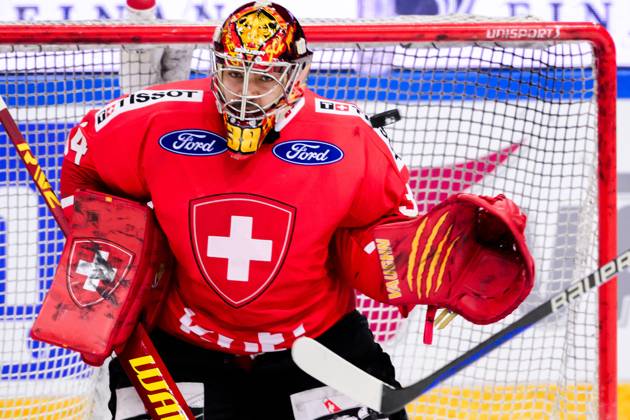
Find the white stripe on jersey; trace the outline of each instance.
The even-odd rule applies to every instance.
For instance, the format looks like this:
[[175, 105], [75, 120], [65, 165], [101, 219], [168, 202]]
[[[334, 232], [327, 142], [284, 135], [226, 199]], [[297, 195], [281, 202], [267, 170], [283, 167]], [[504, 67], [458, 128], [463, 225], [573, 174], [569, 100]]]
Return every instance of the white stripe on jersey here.
[[378, 129], [374, 129], [374, 130], [381, 139], [386, 145], [392, 156], [396, 164], [398, 170], [401, 171], [403, 167], [405, 167], [404, 163], [401, 159], [395, 152], [391, 146], [390, 140], [389, 139], [384, 131], [380, 128]]

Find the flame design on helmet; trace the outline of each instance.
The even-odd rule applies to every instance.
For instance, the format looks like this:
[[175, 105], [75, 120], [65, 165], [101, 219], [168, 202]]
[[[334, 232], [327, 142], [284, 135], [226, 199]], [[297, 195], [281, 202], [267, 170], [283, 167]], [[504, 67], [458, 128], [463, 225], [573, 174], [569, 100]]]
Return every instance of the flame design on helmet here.
[[[271, 47], [276, 55], [285, 45], [276, 37], [273, 36], [283, 29], [277, 16], [274, 16], [264, 9], [258, 9], [246, 13], [234, 23], [234, 28], [236, 33], [240, 40], [242, 45], [251, 50], [266, 51], [267, 47]], [[266, 45], [271, 40], [270, 46]]]
[[[303, 31], [297, 19], [287, 10], [282, 6], [272, 3], [252, 2], [242, 6], [229, 16], [221, 27], [219, 36], [215, 38], [215, 50], [232, 56], [269, 62], [277, 59], [288, 61], [310, 55], [310, 51], [307, 50]], [[298, 45], [293, 41], [298, 40]]]

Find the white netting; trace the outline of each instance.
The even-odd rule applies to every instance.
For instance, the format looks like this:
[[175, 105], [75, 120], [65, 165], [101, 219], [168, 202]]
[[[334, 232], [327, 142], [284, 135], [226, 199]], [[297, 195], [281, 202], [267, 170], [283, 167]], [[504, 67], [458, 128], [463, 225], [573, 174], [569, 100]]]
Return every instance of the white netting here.
[[[319, 95], [354, 102], [369, 114], [398, 107], [404, 119], [386, 128], [394, 146], [411, 170], [411, 184], [423, 213], [457, 190], [489, 195], [505, 193], [523, 208], [528, 217], [527, 238], [537, 264], [536, 286], [530, 297], [513, 315], [495, 325], [478, 327], [458, 318], [444, 330], [436, 331], [434, 346], [421, 345], [424, 310], [417, 308], [406, 321], [395, 310], [360, 297], [360, 303], [380, 341], [392, 355], [401, 382], [407, 384], [429, 374], [595, 268], [597, 261], [597, 133], [596, 71], [591, 45], [585, 42], [512, 44], [359, 45], [351, 40], [317, 47], [309, 84]], [[69, 352], [29, 340], [27, 332], [51, 278], [62, 244], [62, 237], [5, 136], [1, 132], [0, 151], [0, 395], [0, 418], [84, 418], [104, 413], [104, 393], [96, 393], [97, 374]], [[521, 418], [567, 418], [573, 416], [597, 416], [597, 315], [595, 292], [569, 310], [540, 323], [427, 394], [409, 409], [412, 415], [434, 418], [468, 418], [494, 415]], [[137, 46], [85, 47], [78, 44], [49, 50], [40, 46], [0, 46], [0, 93], [17, 119], [19, 126], [56, 190], [66, 132], [91, 108], [100, 106], [124, 92], [169, 77], [159, 73], [162, 50], [153, 45], [139, 52]], [[198, 48], [192, 54], [191, 77], [204, 77], [210, 67], [208, 49]]]

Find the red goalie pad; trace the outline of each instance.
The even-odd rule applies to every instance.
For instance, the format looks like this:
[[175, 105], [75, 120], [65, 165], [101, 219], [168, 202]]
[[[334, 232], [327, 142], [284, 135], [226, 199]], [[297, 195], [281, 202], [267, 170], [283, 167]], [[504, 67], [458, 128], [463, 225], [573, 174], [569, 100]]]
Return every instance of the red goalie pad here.
[[524, 232], [526, 218], [514, 203], [501, 195], [494, 198], [467, 194], [458, 194], [448, 199], [423, 217], [409, 221], [386, 224], [375, 227], [374, 236], [390, 302], [397, 305], [412, 304], [421, 304], [450, 309], [475, 324], [487, 324], [500, 320], [510, 313], [524, 300], [531, 290], [534, 279], [534, 263], [525, 243]]
[[72, 220], [72, 235], [66, 242], [53, 282], [31, 331], [32, 338], [80, 352], [87, 363], [99, 366], [115, 350], [121, 348], [137, 324], [143, 307], [150, 308], [144, 314], [145, 324], [153, 322], [168, 285], [172, 259], [166, 240], [156, 223], [151, 209], [136, 202], [91, 191], [77, 191], [74, 196], [74, 214]]

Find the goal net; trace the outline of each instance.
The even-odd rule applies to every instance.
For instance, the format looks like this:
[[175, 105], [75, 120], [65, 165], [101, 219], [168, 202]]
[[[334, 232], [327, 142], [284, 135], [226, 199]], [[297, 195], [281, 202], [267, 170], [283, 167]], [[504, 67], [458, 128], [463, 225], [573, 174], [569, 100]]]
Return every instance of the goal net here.
[[[411, 173], [410, 183], [422, 213], [457, 191], [488, 195], [505, 194], [523, 208], [528, 218], [526, 236], [537, 266], [534, 291], [514, 313], [495, 325], [477, 326], [459, 318], [434, 334], [434, 345], [421, 344], [425, 308], [415, 308], [406, 320], [394, 309], [359, 296], [359, 306], [366, 315], [377, 338], [391, 355], [403, 385], [428, 375], [589, 272], [615, 254], [615, 196], [614, 165], [615, 77], [614, 48], [606, 32], [596, 25], [484, 20], [460, 17], [441, 20], [412, 18], [387, 21], [347, 22], [307, 22], [304, 26], [315, 56], [308, 86], [326, 98], [357, 103], [368, 115], [396, 108], [404, 118], [385, 128], [397, 153], [402, 156]], [[193, 25], [108, 24], [96, 22], [88, 25], [0, 25], [0, 92], [56, 191], [67, 131], [91, 108], [100, 107], [122, 94], [173, 77], [161, 66], [174, 57], [190, 59], [190, 78], [209, 76], [212, 28]], [[602, 418], [615, 415], [615, 294], [604, 288], [530, 329], [435, 388], [407, 407], [412, 418]], [[106, 418], [100, 371], [83, 364], [75, 353], [31, 340], [27, 334], [52, 278], [64, 239], [3, 131], [0, 135], [0, 418], [59, 419]]]

